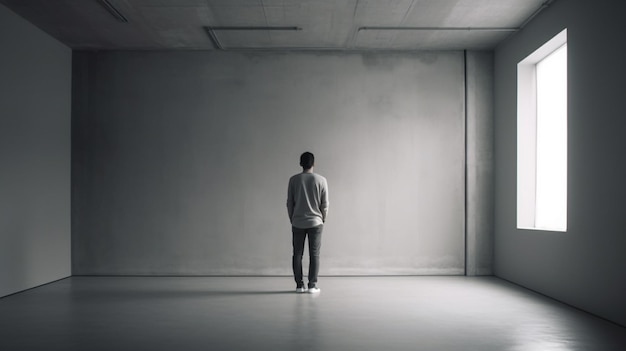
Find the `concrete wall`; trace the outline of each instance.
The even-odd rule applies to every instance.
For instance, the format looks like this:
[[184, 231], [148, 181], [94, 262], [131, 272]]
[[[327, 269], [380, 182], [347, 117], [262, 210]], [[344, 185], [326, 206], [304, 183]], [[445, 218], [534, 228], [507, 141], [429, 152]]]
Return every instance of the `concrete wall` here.
[[[626, 91], [624, 80], [626, 76], [626, 51], [616, 38], [626, 31], [626, 25], [614, 1], [560, 0], [543, 12], [524, 29], [498, 48], [495, 57], [495, 155], [496, 173], [495, 270], [496, 275], [626, 326], [626, 310], [624, 300], [626, 288], [626, 256], [624, 252], [626, 245], [626, 221], [622, 203], [626, 195], [626, 166], [621, 155], [626, 146], [626, 120], [623, 116], [623, 102]], [[564, 28], [568, 30], [568, 229], [566, 233], [516, 230], [516, 64]]]
[[136, 52], [79, 53], [74, 54], [73, 177], [73, 274], [290, 274], [291, 235], [285, 207], [287, 179], [299, 171], [298, 158], [305, 149], [317, 154], [317, 170], [329, 180], [331, 208], [323, 239], [321, 274], [462, 274], [464, 270], [464, 173], [465, 169], [464, 122], [464, 67], [463, 52], [354, 54], [324, 53]]
[[0, 297], [69, 276], [71, 272], [70, 203], [71, 50], [0, 5], [0, 249]]

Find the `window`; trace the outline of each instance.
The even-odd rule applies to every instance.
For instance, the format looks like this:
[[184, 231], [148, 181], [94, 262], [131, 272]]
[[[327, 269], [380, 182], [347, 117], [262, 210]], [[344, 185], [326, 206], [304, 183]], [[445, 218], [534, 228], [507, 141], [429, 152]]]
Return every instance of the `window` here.
[[567, 31], [564, 30], [518, 64], [517, 149], [517, 228], [557, 231], [566, 231], [567, 227]]

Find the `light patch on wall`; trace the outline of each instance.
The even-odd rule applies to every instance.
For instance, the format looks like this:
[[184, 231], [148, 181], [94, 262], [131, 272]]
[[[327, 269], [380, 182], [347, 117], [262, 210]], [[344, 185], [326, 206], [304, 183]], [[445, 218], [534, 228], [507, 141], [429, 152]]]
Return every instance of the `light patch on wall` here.
[[531, 229], [555, 231], [567, 231], [567, 30], [565, 29], [518, 64], [518, 115], [517, 148], [517, 227], [521, 229]]

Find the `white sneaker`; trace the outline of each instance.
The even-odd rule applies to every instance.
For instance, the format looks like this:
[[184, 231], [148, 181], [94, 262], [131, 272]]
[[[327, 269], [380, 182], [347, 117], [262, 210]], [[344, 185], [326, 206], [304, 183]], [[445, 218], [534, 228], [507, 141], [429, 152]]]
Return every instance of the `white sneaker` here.
[[317, 287], [313, 287], [308, 289], [308, 293], [312, 294], [319, 293], [320, 293], [321, 289]]
[[296, 289], [296, 293], [305, 293], [307, 291], [306, 287], [299, 287]]

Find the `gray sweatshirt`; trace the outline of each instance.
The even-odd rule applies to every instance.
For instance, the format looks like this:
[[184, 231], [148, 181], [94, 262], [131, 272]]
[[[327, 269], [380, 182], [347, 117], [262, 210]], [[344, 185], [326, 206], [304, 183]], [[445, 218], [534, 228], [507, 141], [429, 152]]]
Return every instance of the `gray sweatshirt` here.
[[288, 213], [292, 226], [299, 228], [310, 228], [318, 226], [324, 223], [327, 215], [329, 205], [327, 180], [319, 174], [303, 172], [292, 176], [289, 181], [287, 204]]

